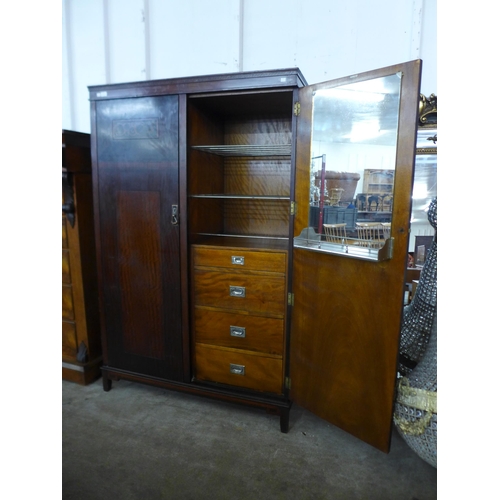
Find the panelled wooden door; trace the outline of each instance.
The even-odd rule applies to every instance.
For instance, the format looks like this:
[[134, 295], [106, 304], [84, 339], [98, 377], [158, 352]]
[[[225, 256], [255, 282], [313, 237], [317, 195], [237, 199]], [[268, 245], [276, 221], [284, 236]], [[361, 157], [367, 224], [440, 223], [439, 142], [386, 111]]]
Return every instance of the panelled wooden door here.
[[312, 95], [317, 90], [396, 73], [402, 74], [392, 219], [393, 255], [388, 261], [369, 261], [346, 256], [294, 248], [293, 277], [294, 305], [292, 309], [290, 352], [291, 397], [293, 401], [326, 420], [385, 452], [389, 451], [404, 289], [404, 275], [406, 266], [410, 217], [421, 65], [420, 61], [413, 62], [300, 89], [301, 112], [298, 123], [296, 194], [297, 210], [294, 233], [295, 237], [308, 225], [309, 191], [311, 157]]
[[98, 202], [98, 246], [100, 258], [101, 304], [103, 317], [105, 365], [137, 373], [174, 380], [182, 380], [182, 362], [180, 244], [178, 217], [175, 207], [179, 207], [179, 110], [178, 95], [100, 101], [95, 103], [97, 176]]

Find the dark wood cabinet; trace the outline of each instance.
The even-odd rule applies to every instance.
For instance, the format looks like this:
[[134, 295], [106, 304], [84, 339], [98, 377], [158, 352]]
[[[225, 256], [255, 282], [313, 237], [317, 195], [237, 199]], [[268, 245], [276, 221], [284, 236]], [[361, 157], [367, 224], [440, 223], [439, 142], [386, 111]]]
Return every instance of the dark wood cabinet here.
[[419, 60], [325, 84], [334, 87], [345, 82], [361, 82], [379, 75], [404, 74], [401, 91], [392, 237], [377, 258], [353, 259], [340, 254], [311, 251], [300, 242], [309, 221], [311, 142], [314, 86], [308, 86], [299, 69], [202, 76], [90, 87], [93, 170], [103, 353], [103, 385], [109, 391], [112, 381], [123, 378], [266, 409], [280, 416], [281, 431], [288, 431], [290, 407], [294, 400], [382, 450], [388, 451], [403, 291], [415, 132], [420, 75]]
[[151, 376], [179, 380], [183, 377], [182, 353], [179, 225], [172, 222], [172, 206], [179, 206], [178, 96], [159, 96], [99, 102], [96, 111], [96, 125], [98, 132], [96, 138], [97, 168], [95, 179], [95, 210], [98, 215], [97, 237], [100, 259], [103, 329], [105, 333], [104, 350], [107, 365]]
[[97, 278], [94, 228], [92, 182], [91, 171], [90, 135], [76, 132], [63, 130], [62, 135], [62, 301], [62, 378], [83, 384], [88, 384], [100, 376], [100, 365], [102, 361], [99, 322]]

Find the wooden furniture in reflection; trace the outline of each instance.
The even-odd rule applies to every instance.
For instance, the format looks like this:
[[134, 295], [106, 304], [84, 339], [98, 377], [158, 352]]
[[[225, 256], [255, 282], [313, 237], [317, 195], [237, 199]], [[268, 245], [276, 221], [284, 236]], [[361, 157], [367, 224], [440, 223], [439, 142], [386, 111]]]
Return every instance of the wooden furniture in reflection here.
[[364, 169], [363, 186], [363, 192], [365, 193], [383, 195], [392, 195], [394, 184], [394, 170], [374, 169]]
[[347, 238], [346, 231], [346, 223], [341, 223], [339, 224], [323, 224], [324, 232], [325, 230], [326, 241], [336, 243], [342, 243], [346, 242]]
[[415, 295], [419, 280], [413, 280], [411, 284], [411, 288], [409, 298], [409, 302], [411, 302], [411, 301]]
[[407, 268], [406, 271], [406, 283], [410, 283], [415, 280], [419, 281], [421, 270], [421, 268]]
[[416, 289], [416, 285], [417, 285], [420, 277], [421, 269], [420, 267], [416, 268], [407, 268], [405, 278], [405, 291], [408, 292], [408, 299], [407, 303], [411, 302]]
[[62, 318], [62, 378], [82, 384], [88, 384], [100, 375], [101, 349], [98, 311], [97, 282], [92, 195], [90, 147], [90, 135], [86, 134], [63, 130], [62, 135]]
[[391, 223], [356, 223], [356, 227], [359, 245], [371, 248], [380, 248], [384, 245], [386, 240], [390, 237]]

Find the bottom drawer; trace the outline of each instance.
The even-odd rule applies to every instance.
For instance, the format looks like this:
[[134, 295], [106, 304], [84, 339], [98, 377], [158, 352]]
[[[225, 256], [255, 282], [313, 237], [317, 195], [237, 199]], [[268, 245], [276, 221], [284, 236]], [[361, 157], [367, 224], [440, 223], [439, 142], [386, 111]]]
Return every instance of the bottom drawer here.
[[283, 390], [283, 367], [281, 358], [268, 357], [226, 349], [200, 344], [196, 344], [195, 352], [196, 358], [196, 379], [221, 383], [266, 392], [281, 394]]

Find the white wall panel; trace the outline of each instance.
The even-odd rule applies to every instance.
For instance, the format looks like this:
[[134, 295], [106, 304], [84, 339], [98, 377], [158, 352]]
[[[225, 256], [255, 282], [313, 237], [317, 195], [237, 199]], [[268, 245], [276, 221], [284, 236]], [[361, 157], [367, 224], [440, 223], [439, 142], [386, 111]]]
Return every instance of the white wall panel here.
[[73, 121], [72, 115], [73, 97], [70, 82], [72, 71], [72, 58], [69, 56], [70, 52], [70, 47], [68, 46], [70, 42], [69, 37], [67, 37], [64, 30], [69, 28], [69, 24], [66, 19], [66, 14], [65, 3], [63, 0], [61, 14], [62, 12], [62, 42], [61, 46], [62, 52], [62, 83], [61, 87], [62, 95], [62, 120], [63, 128], [71, 128]]
[[62, 89], [66, 88], [71, 100], [71, 112], [63, 111], [63, 119], [71, 118], [70, 122], [63, 122], [63, 128], [83, 132], [90, 132], [90, 113], [87, 85], [106, 83], [105, 46], [103, 16], [103, 5], [102, 0], [87, 0], [83, 1], [65, 0], [63, 4], [64, 14], [63, 34], [66, 38], [67, 55], [70, 60], [68, 67], [70, 71], [65, 74], [67, 82]]
[[356, 1], [344, 2], [338, 1], [312, 0], [307, 4], [300, 2], [299, 22], [298, 31], [295, 35], [297, 42], [297, 63], [304, 73], [309, 83], [317, 83], [348, 75], [357, 72], [355, 61], [357, 39], [356, 20]]
[[88, 85], [242, 71], [263, 70], [298, 66], [309, 83], [316, 83], [417, 58], [423, 59], [422, 94], [437, 93], [436, 58], [436, 0], [349, 0], [182, 0], [63, 0], [63, 127], [84, 132], [90, 131], [89, 120]]
[[355, 18], [355, 34], [354, 73], [378, 68], [411, 60], [415, 58], [412, 52], [412, 33], [413, 1], [385, 0], [382, 7], [380, 2], [374, 2], [370, 0], [358, 0], [354, 3], [356, 7]]
[[246, 0], [244, 14], [244, 69], [248, 70], [290, 66], [299, 66], [310, 84], [411, 60], [411, 27], [413, 7], [411, 2], [402, 2], [398, 0], [386, 0], [380, 3], [369, 0], [310, 0], [306, 2], [299, 0]]
[[420, 57], [423, 61], [421, 91], [424, 95], [428, 96], [433, 93], [437, 95], [438, 91], [437, 86], [437, 0], [423, 0], [420, 53]]
[[143, 80], [147, 79], [146, 68], [146, 42], [144, 0], [104, 0], [107, 13], [106, 33], [109, 41], [109, 83], [117, 83]]
[[299, 0], [244, 0], [243, 21], [243, 71], [264, 70], [293, 67], [297, 66], [296, 56], [298, 40], [296, 35], [300, 30], [301, 23], [299, 10], [303, 1]]
[[149, 0], [149, 15], [151, 75], [152, 79], [230, 72], [239, 71], [239, 0], [189, 0], [181, 2], [177, 0]]

